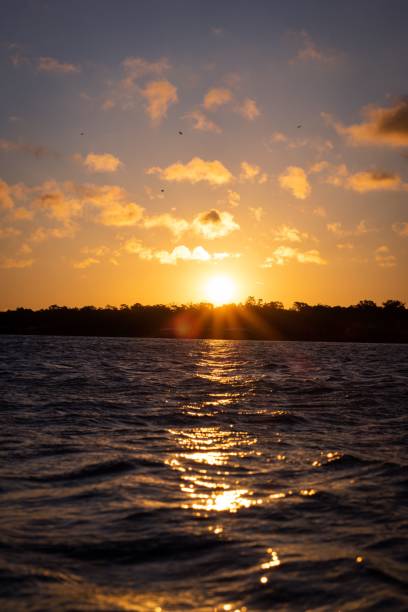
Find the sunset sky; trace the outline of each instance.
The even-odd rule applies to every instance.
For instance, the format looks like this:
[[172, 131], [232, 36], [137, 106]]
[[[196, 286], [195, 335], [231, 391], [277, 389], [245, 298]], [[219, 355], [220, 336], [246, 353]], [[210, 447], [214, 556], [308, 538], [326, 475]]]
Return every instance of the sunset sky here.
[[2, 0], [0, 24], [1, 107], [0, 122], [0, 308], [45, 307], [54, 303], [69, 306], [207, 301], [206, 286], [216, 275], [224, 275], [236, 284], [235, 301], [245, 301], [249, 295], [269, 301], [350, 304], [362, 299], [408, 301], [408, 3], [401, 0], [340, 1], [258, 0], [69, 0]]

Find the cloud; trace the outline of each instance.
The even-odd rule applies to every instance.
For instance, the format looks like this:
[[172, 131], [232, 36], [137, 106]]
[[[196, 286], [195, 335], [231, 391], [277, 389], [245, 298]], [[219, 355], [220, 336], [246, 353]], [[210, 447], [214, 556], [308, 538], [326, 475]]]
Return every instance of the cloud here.
[[78, 196], [71, 194], [67, 194], [63, 187], [59, 186], [56, 181], [51, 180], [45, 182], [33, 190], [41, 193], [33, 201], [34, 206], [46, 212], [47, 216], [59, 221], [64, 224], [69, 225], [74, 218], [79, 216], [82, 212], [83, 204]]
[[113, 155], [108, 153], [100, 154], [93, 153], [89, 153], [85, 158], [80, 155], [74, 156], [77, 160], [81, 162], [89, 171], [98, 173], [101, 172], [115, 172], [119, 167], [122, 163], [119, 158]]
[[295, 58], [291, 59], [289, 63], [306, 62], [315, 62], [328, 64], [329, 63], [333, 63], [337, 58], [335, 54], [331, 52], [324, 52], [318, 48], [316, 44], [307, 32], [303, 30], [299, 33], [302, 42], [302, 46], [299, 50]]
[[237, 108], [236, 106], [236, 112], [245, 118], [251, 121], [255, 120], [261, 114], [259, 109], [255, 100], [250, 98], [246, 98]]
[[34, 262], [34, 259], [22, 259], [6, 258], [2, 258], [0, 261], [0, 267], [4, 269], [20, 269], [27, 268], [31, 267]]
[[351, 243], [339, 243], [335, 246], [340, 250], [352, 250], [354, 247], [355, 246]]
[[296, 242], [300, 242], [305, 239], [309, 238], [309, 234], [302, 232], [296, 228], [285, 225], [282, 225], [274, 231], [275, 238], [274, 239], [278, 241]]
[[77, 73], [81, 70], [80, 66], [70, 63], [64, 63], [54, 58], [50, 57], [40, 57], [37, 62], [37, 70], [43, 72], [50, 72], [64, 74], [68, 74]]
[[288, 136], [282, 132], [274, 132], [271, 137], [272, 142], [279, 143], [284, 143], [288, 141]]
[[239, 253], [209, 253], [206, 249], [201, 246], [197, 246], [192, 249], [184, 245], [178, 245], [171, 251], [155, 249], [149, 247], [145, 247], [139, 240], [131, 239], [124, 244], [124, 250], [130, 254], [137, 254], [141, 259], [150, 260], [157, 260], [162, 264], [175, 265], [180, 261], [189, 261], [206, 262], [212, 260], [222, 260], [231, 257], [240, 257]]
[[375, 260], [378, 265], [383, 268], [387, 268], [394, 267], [397, 262], [396, 257], [390, 254], [389, 246], [383, 245], [378, 247], [375, 251]]
[[280, 186], [284, 189], [291, 192], [297, 199], [306, 199], [311, 193], [311, 188], [305, 172], [301, 167], [295, 166], [289, 166], [284, 173], [281, 174], [278, 178]]
[[266, 173], [262, 173], [260, 166], [259, 166], [243, 161], [241, 164], [241, 171], [239, 177], [240, 181], [244, 182], [248, 181], [251, 182], [255, 181], [261, 184], [265, 183], [268, 177]]
[[99, 264], [100, 262], [99, 260], [93, 257], [89, 257], [84, 259], [77, 262], [74, 262], [73, 267], [77, 269], [84, 269], [89, 267], [92, 265]]
[[254, 217], [257, 222], [260, 222], [264, 213], [264, 209], [261, 207], [249, 207], [249, 210]]
[[96, 207], [99, 211], [97, 222], [109, 226], [123, 227], [136, 225], [142, 219], [144, 208], [135, 203], [130, 201], [124, 189], [118, 186], [112, 185], [96, 186], [98, 185], [85, 185], [81, 190], [82, 201]]
[[[345, 164], [333, 165], [323, 161], [319, 171], [329, 170], [329, 174], [324, 178], [325, 182], [336, 187], [341, 187], [361, 193], [373, 191], [408, 191], [408, 183], [404, 183], [400, 176], [396, 173], [382, 170], [372, 170], [350, 173]], [[314, 165], [310, 171], [311, 173], [317, 165]]]
[[392, 230], [397, 234], [400, 236], [404, 237], [408, 237], [408, 222], [401, 222], [399, 223], [397, 222], [392, 225]]
[[334, 121], [331, 115], [324, 113], [321, 114], [328, 124], [335, 128], [338, 133], [346, 137], [350, 144], [355, 146], [364, 145], [382, 145], [394, 147], [401, 147], [408, 146], [408, 96], [396, 102], [392, 107], [383, 107], [370, 105], [362, 109], [362, 113], [364, 120], [362, 123], [346, 126], [339, 122]]
[[224, 28], [214, 26], [210, 28], [210, 33], [214, 36], [218, 38], [222, 37], [224, 33]]
[[344, 229], [341, 222], [333, 222], [326, 225], [328, 231], [339, 237], [354, 236], [361, 236], [371, 232], [375, 232], [378, 230], [375, 228], [369, 228], [365, 220], [364, 219], [359, 222], [355, 228], [349, 229]]
[[14, 206], [14, 202], [12, 197], [11, 188], [6, 182], [0, 179], [0, 206], [5, 209], [12, 209]]
[[122, 66], [125, 74], [124, 78], [121, 82], [121, 87], [128, 90], [133, 88], [137, 80], [145, 76], [154, 74], [155, 75], [160, 75], [171, 68], [169, 61], [164, 56], [155, 62], [150, 62], [140, 57], [133, 57], [131, 56], [122, 61]]
[[229, 183], [234, 178], [231, 173], [219, 160], [206, 161], [198, 157], [194, 157], [189, 162], [185, 164], [177, 162], [163, 169], [159, 167], [154, 167], [147, 169], [146, 174], [158, 174], [160, 178], [167, 181], [182, 182], [189, 182], [193, 184], [200, 182], [207, 182], [212, 185], [221, 185]]
[[50, 150], [46, 147], [39, 145], [34, 145], [23, 143], [19, 143], [3, 139], [0, 139], [0, 151], [11, 152], [17, 152], [31, 155], [38, 159], [46, 157], [58, 157], [58, 154]]
[[185, 117], [193, 121], [193, 129], [195, 130], [211, 132], [217, 133], [221, 133], [221, 128], [214, 122], [207, 117], [201, 110], [195, 110], [185, 115]]
[[223, 105], [229, 103], [232, 99], [232, 94], [230, 90], [225, 88], [211, 88], [207, 93], [204, 98], [203, 103], [203, 107], [207, 110], [214, 110]]
[[9, 226], [10, 227], [0, 227], [0, 238], [6, 238], [13, 237], [17, 236], [21, 234], [21, 230], [17, 229], [13, 227]]
[[240, 203], [240, 194], [237, 192], [229, 189], [227, 192], [227, 203], [228, 203], [230, 207], [237, 207]]
[[318, 250], [311, 250], [304, 252], [302, 252], [295, 248], [283, 245], [276, 248], [273, 252], [272, 256], [266, 258], [261, 267], [265, 268], [269, 268], [275, 265], [285, 265], [291, 261], [295, 261], [299, 263], [313, 263], [319, 265], [324, 265], [328, 262], [322, 258]]
[[346, 188], [361, 193], [372, 191], [393, 191], [404, 190], [408, 191], [408, 183], [403, 183], [401, 177], [395, 173], [380, 171], [363, 171], [350, 175], [347, 179], [345, 183]]
[[174, 216], [168, 213], [147, 217], [143, 217], [141, 221], [142, 226], [147, 229], [158, 227], [163, 227], [168, 229], [177, 237], [188, 230], [190, 227], [190, 223], [184, 219], [174, 217]]
[[228, 212], [221, 212], [216, 209], [212, 209], [201, 213], [195, 217], [192, 223], [192, 228], [196, 233], [201, 235], [208, 239], [213, 239], [223, 237], [240, 228], [239, 224], [235, 222], [232, 214]]
[[75, 234], [75, 226], [70, 225], [65, 227], [49, 228], [39, 227], [34, 230], [31, 234], [29, 238], [30, 241], [36, 243], [40, 243], [50, 238], [61, 239], [69, 237], [73, 237]]
[[151, 81], [146, 85], [144, 89], [140, 90], [141, 95], [145, 98], [147, 102], [146, 111], [153, 123], [158, 124], [161, 120], [167, 116], [167, 112], [169, 105], [178, 102], [177, 90], [175, 86], [167, 80], [160, 80], [158, 81]]

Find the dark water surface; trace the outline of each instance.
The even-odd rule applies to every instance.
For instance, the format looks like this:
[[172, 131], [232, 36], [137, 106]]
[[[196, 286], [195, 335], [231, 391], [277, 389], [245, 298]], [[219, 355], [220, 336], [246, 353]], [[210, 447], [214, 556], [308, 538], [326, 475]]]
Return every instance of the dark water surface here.
[[406, 418], [408, 389], [408, 345], [375, 345], [198, 340], [194, 341], [13, 336], [0, 338], [1, 427], [0, 432], [0, 609], [36, 611], [253, 610], [406, 610], [408, 514], [404, 502], [407, 486]]

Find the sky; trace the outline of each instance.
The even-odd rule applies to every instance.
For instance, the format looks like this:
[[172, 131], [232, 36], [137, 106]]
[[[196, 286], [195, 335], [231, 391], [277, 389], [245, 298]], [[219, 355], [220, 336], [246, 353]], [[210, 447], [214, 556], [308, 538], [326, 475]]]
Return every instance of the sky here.
[[310, 0], [303, 2], [296, 0], [69, 0], [2, 0], [0, 28], [1, 113], [0, 123], [0, 309], [20, 307], [42, 308], [54, 304], [71, 306], [202, 302], [212, 299], [206, 288], [218, 276], [235, 287], [231, 299], [244, 302], [248, 296], [290, 305], [295, 301], [348, 305], [368, 298], [380, 303], [391, 298], [408, 301], [408, 36], [408, 3], [402, 0]]

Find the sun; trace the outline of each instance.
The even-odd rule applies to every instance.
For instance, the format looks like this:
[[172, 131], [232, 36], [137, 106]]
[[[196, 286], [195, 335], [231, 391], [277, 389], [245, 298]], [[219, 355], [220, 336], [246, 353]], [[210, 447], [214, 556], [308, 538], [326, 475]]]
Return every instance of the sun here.
[[219, 306], [224, 304], [233, 302], [236, 292], [236, 287], [235, 283], [231, 277], [224, 275], [218, 275], [210, 278], [205, 287], [205, 298], [215, 306]]

